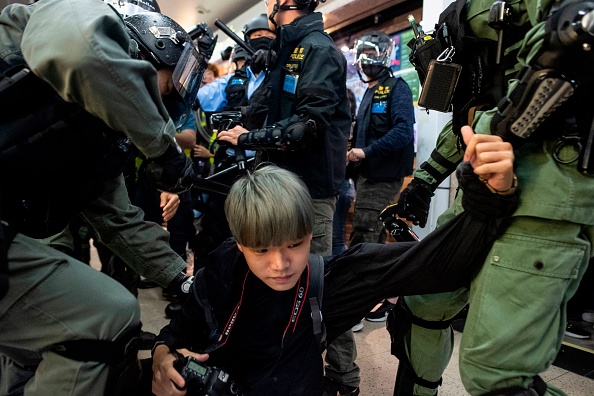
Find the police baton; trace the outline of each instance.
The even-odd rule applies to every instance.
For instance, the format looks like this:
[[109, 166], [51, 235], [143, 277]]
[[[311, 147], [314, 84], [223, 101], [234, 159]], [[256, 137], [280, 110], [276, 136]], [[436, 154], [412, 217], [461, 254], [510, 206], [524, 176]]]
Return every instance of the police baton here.
[[251, 57], [256, 51], [248, 44], [238, 36], [234, 32], [230, 30], [228, 26], [218, 19], [215, 19], [214, 24], [217, 27], [234, 41], [240, 46], [247, 51]]

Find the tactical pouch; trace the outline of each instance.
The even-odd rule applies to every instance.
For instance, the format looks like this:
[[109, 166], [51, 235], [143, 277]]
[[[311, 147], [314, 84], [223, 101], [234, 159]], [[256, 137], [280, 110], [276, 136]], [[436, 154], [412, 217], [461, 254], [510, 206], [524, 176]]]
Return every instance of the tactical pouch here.
[[428, 72], [425, 81], [418, 103], [422, 107], [442, 112], [450, 112], [451, 104], [456, 86], [462, 69], [461, 65], [453, 63], [441, 62], [434, 59], [429, 62]]
[[424, 86], [429, 70], [430, 64], [431, 61], [437, 59], [444, 50], [443, 46], [439, 40], [433, 38], [426, 41], [418, 41], [420, 39], [414, 38], [407, 44], [412, 50], [409, 59], [414, 66], [418, 74], [422, 86]]
[[445, 112], [451, 111], [451, 105], [455, 89], [463, 66], [451, 62], [456, 52], [446, 23], [440, 25], [436, 25], [436, 29], [432, 34], [412, 39], [407, 45], [412, 49], [409, 59], [414, 66], [419, 76], [420, 82], [423, 88], [419, 100], [419, 106], [429, 109]]

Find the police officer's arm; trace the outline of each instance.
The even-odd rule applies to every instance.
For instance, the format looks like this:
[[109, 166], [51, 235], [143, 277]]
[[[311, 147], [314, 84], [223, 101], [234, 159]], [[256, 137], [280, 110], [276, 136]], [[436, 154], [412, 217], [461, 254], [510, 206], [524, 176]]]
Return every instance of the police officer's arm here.
[[161, 156], [174, 140], [175, 128], [161, 100], [154, 68], [149, 62], [132, 59], [129, 55], [130, 39], [119, 16], [104, 2], [92, 0], [58, 0], [37, 5], [23, 34], [22, 45], [23, 55], [32, 71], [51, 85], [65, 101], [78, 103], [92, 114], [106, 122], [112, 129], [124, 132], [146, 157], [151, 158]]
[[[264, 147], [283, 149], [302, 149], [312, 142], [312, 137], [321, 138], [320, 134], [324, 133], [329, 125], [336, 121], [334, 118], [341, 104], [347, 98], [338, 96], [339, 87], [344, 87], [344, 75], [338, 71], [346, 69], [344, 57], [337, 51], [328, 51], [328, 47], [309, 46], [304, 50], [305, 55], [301, 71], [294, 83], [294, 113], [271, 126], [247, 132], [244, 128], [235, 128], [225, 133], [220, 133], [218, 139], [230, 142], [246, 149]], [[285, 93], [275, 92], [271, 95], [271, 100], [275, 100], [275, 95], [280, 95]]]
[[163, 287], [168, 287], [176, 277], [186, 269], [187, 263], [169, 247], [169, 234], [158, 224], [144, 221], [142, 210], [130, 203], [122, 174], [116, 178], [107, 181], [105, 187], [97, 198], [92, 201], [81, 211], [81, 215], [96, 232], [98, 239], [137, 273], [157, 283]]
[[398, 216], [405, 218], [422, 227], [426, 225], [429, 209], [431, 199], [435, 190], [455, 169], [462, 159], [464, 154], [463, 150], [459, 147], [458, 138], [452, 129], [452, 123], [450, 120], [444, 127], [438, 137], [435, 148], [428, 159], [420, 165], [419, 169], [415, 170], [414, 174], [414, 178], [405, 189], [401, 192], [398, 203]]

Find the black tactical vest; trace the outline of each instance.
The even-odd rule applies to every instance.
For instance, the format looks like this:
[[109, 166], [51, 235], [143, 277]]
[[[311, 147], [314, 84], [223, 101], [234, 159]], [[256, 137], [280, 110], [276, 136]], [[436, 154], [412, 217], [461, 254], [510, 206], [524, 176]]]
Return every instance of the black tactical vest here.
[[[125, 136], [110, 129], [104, 122], [88, 113], [79, 106], [62, 100], [49, 85], [28, 71], [26, 64], [10, 68], [5, 62], [0, 62], [0, 164], [0, 218], [8, 222], [12, 229], [34, 238], [48, 237], [62, 231], [68, 223], [72, 214], [83, 208], [85, 204], [99, 195], [106, 180], [116, 177], [121, 171], [130, 154], [130, 142]], [[12, 77], [21, 74], [26, 76], [17, 81]]]
[[[374, 90], [371, 103], [364, 116], [362, 125], [357, 125], [357, 130], [365, 134], [365, 146], [369, 146], [374, 142], [382, 138], [386, 133], [392, 129], [391, 95], [395, 88], [399, 78], [395, 78], [388, 75], [379, 80], [378, 84], [372, 88]], [[412, 141], [408, 145], [389, 157], [378, 155], [368, 158], [363, 159], [356, 167], [357, 171], [365, 178], [376, 181], [389, 181], [402, 178], [412, 173], [414, 160], [414, 142]]]
[[248, 76], [246, 70], [246, 66], [236, 70], [233, 76], [229, 78], [225, 91], [227, 101], [227, 105], [224, 110], [229, 111], [239, 111], [241, 107], [247, 105], [247, 100]]

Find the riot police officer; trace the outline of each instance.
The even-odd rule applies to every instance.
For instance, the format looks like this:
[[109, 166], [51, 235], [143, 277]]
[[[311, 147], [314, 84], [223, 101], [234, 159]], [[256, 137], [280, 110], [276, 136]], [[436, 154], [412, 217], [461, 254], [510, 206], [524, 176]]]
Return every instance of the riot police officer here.
[[[0, 97], [4, 110], [0, 122], [4, 137], [0, 153], [1, 210], [4, 252], [0, 257], [3, 278], [0, 311], [3, 322], [0, 351], [21, 366], [39, 366], [26, 386], [26, 394], [117, 394], [118, 377], [135, 367], [136, 351], [131, 342], [138, 330], [139, 307], [133, 296], [114, 280], [34, 239], [50, 236], [62, 230], [74, 213], [80, 214], [96, 231], [100, 240], [138, 272], [164, 286], [187, 291], [191, 280], [183, 273], [186, 263], [168, 247], [166, 232], [160, 226], [144, 222], [140, 210], [130, 205], [120, 168], [127, 159], [130, 139], [149, 159], [149, 175], [159, 189], [178, 192], [190, 187], [194, 177], [191, 164], [174, 142], [175, 125], [185, 119], [196, 95], [207, 56], [200, 53], [184, 30], [169, 18], [155, 12], [129, 17], [124, 24], [120, 16], [103, 2], [62, 0], [42, 1], [30, 6], [8, 5], [0, 16], [2, 90]], [[118, 391], [122, 394], [134, 394], [128, 389]], [[10, 374], [3, 371], [2, 382]]]
[[[483, 81], [506, 81], [500, 77], [506, 64], [505, 55], [516, 50], [518, 55], [508, 66], [520, 69], [509, 86], [505, 86], [502, 100], [485, 107], [474, 101], [459, 112], [454, 108], [454, 123], [458, 114], [463, 115], [478, 133], [499, 135], [514, 145], [516, 160], [515, 171], [520, 184], [518, 209], [508, 220], [478, 273], [467, 288], [445, 295], [407, 297], [400, 299], [394, 311], [392, 350], [400, 360], [395, 395], [435, 395], [441, 381], [440, 377], [451, 356], [453, 332], [450, 325], [451, 320], [466, 304], [470, 303], [460, 347], [460, 371], [463, 384], [470, 394], [524, 395], [565, 394], [538, 376], [552, 364], [560, 348], [566, 324], [566, 305], [577, 289], [592, 254], [594, 220], [591, 196], [594, 186], [592, 170], [587, 161], [592, 141], [592, 79], [589, 71], [594, 61], [589, 50], [594, 43], [592, 20], [594, 3], [587, 1], [540, 2], [518, 1], [488, 3], [471, 0], [459, 2], [462, 12], [453, 19], [454, 24], [466, 29], [464, 40], [467, 44], [479, 38], [483, 48], [497, 48], [498, 32], [493, 27], [493, 7], [503, 7], [510, 20], [500, 66], [496, 52], [471, 53], [469, 57], [481, 61]], [[400, 215], [423, 225], [433, 189], [450, 173], [462, 156], [457, 147], [458, 130], [448, 123], [442, 132], [431, 158], [415, 176], [415, 182], [399, 202]], [[438, 220], [440, 224], [461, 211], [459, 196], [452, 207]], [[485, 87], [470, 84], [467, 89], [453, 93], [467, 99]], [[520, 32], [513, 41], [512, 30]], [[463, 68], [472, 69], [472, 64], [462, 64]]]

